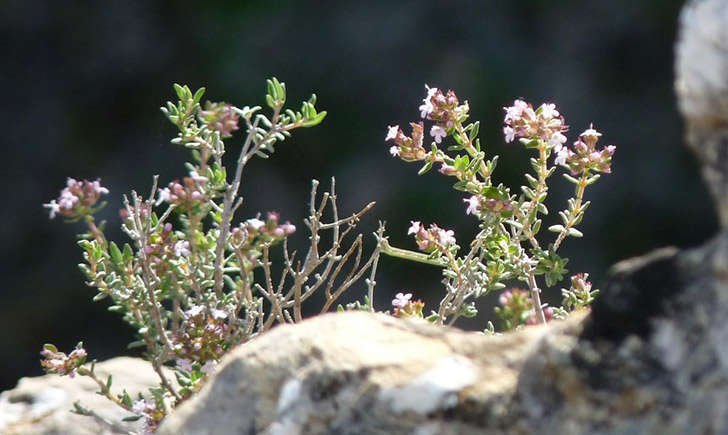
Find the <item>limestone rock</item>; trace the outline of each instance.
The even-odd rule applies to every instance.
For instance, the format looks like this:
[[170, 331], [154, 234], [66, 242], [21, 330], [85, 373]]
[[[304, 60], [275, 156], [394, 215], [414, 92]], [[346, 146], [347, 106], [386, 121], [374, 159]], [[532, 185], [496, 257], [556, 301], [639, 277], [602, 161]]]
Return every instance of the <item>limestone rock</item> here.
[[679, 39], [676, 45], [676, 89], [680, 111], [685, 119], [687, 143], [700, 159], [702, 164], [702, 172], [715, 201], [721, 224], [724, 228], [728, 227], [728, 25], [728, 2], [724, 0], [694, 0], [687, 3], [681, 14]]
[[[98, 386], [89, 378], [77, 376], [73, 379], [56, 375], [46, 375], [41, 377], [22, 378], [14, 389], [0, 393], [0, 433], [8, 435], [45, 434], [69, 434], [88, 435], [136, 432], [141, 430], [141, 421], [132, 423], [122, 423], [121, 419], [131, 416], [109, 400], [97, 394]], [[96, 364], [95, 372], [105, 380], [108, 373], [113, 375], [114, 385], [127, 390], [133, 397], [139, 392], [146, 393], [148, 388], [157, 385], [159, 380], [148, 362], [135, 358], [119, 357]], [[115, 428], [89, 417], [71, 413], [75, 401], [80, 401], [82, 405], [94, 411], [106, 420], [118, 423]]]
[[568, 330], [572, 342], [579, 327], [579, 321], [555, 324], [549, 328], [529, 328], [520, 333], [493, 337], [451, 328], [436, 327], [423, 321], [405, 321], [388, 316], [361, 312], [322, 315], [296, 325], [280, 326], [231, 352], [202, 391], [167, 418], [160, 429], [160, 434], [228, 434], [251, 433], [286, 434], [332, 433], [341, 434], [394, 433], [479, 433], [482, 423], [469, 421], [482, 411], [477, 420], [508, 413], [500, 399], [515, 395], [522, 365], [549, 333], [564, 336]]

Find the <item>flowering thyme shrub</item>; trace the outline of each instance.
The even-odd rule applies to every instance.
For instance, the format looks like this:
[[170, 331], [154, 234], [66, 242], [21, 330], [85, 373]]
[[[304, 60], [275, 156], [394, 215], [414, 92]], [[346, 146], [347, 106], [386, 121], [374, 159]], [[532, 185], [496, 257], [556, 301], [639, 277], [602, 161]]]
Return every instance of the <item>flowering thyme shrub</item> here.
[[[130, 347], [144, 347], [144, 357], [150, 361], [159, 378], [159, 388], [150, 389], [149, 394], [132, 397], [125, 391], [112, 392], [112, 376], [103, 381], [94, 373], [94, 363], [86, 363], [87, 353], [81, 343], [68, 356], [49, 344], [44, 346], [42, 365], [48, 372], [72, 376], [76, 374], [91, 377], [99, 386], [99, 392], [132, 414], [130, 420], [143, 418], [145, 431], [152, 432], [170, 410], [195, 392], [225, 352], [280, 323], [302, 321], [302, 304], [319, 289], [326, 296], [321, 312], [329, 310], [338, 298], [369, 270], [368, 300], [373, 300], [374, 276], [379, 255], [378, 246], [367, 259], [363, 255], [362, 236], [349, 237], [360, 217], [374, 206], [374, 202], [348, 217], [339, 217], [334, 179], [330, 190], [319, 197], [317, 180], [312, 183], [309, 218], [304, 223], [310, 232], [308, 253], [300, 257], [288, 251], [287, 240], [298, 228], [274, 212], [237, 221], [235, 215], [243, 201], [238, 194], [244, 167], [255, 156], [266, 158], [294, 129], [318, 125], [327, 113], [315, 110], [315, 95], [302, 104], [300, 111], [285, 110], [286, 86], [275, 79], [269, 80], [266, 101], [273, 114], [263, 115], [259, 106], [239, 108], [222, 102], [199, 104], [205, 88], [194, 93], [186, 86], [174, 85], [179, 100], [162, 108], [164, 115], [179, 129], [173, 143], [190, 150], [192, 159], [186, 165], [187, 175], [158, 189], [156, 176], [148, 198], [131, 191], [121, 211], [122, 229], [132, 242], [120, 245], [105, 238], [102, 224], [96, 225], [94, 214], [104, 206], [97, 201], [110, 192], [98, 182], [70, 179], [58, 198], [45, 205], [51, 217], [62, 216], [71, 222], [82, 220], [90, 231], [79, 240], [85, 262], [79, 266], [87, 278], [87, 284], [99, 291], [93, 300], [110, 299], [110, 310], [119, 312], [125, 321], [136, 329], [138, 338]], [[243, 127], [246, 133], [232, 172], [224, 167], [225, 141]], [[277, 245], [282, 245], [283, 261], [279, 278], [274, 280], [269, 251]], [[76, 412], [95, 416], [93, 411], [76, 404]], [[176, 380], [171, 378], [162, 368], [172, 364]], [[322, 233], [329, 233], [330, 245], [322, 246]], [[321, 220], [325, 212], [333, 218], [328, 223]], [[383, 226], [377, 236], [382, 238]]]
[[[442, 267], [446, 292], [439, 308], [427, 318], [437, 324], [451, 324], [461, 316], [471, 317], [478, 313], [473, 300], [514, 280], [525, 283], [529, 290], [511, 289], [502, 293], [496, 311], [504, 330], [566, 316], [572, 310], [588, 307], [598, 291], [592, 291], [587, 274], [573, 276], [561, 307], [545, 307], [540, 300], [539, 277], [550, 288], [564, 278], [566, 261], [556, 253], [565, 238], [582, 236], [576, 228], [589, 204], [583, 201], [585, 188], [609, 170], [615, 147], [596, 148], [600, 133], [590, 127], [579, 136], [572, 149], [565, 145], [567, 125], [552, 103], [535, 108], [519, 99], [506, 109], [504, 132], [507, 143], [516, 140], [537, 154], [531, 161], [534, 170], [519, 196], [492, 180], [498, 157], [487, 159], [478, 139], [479, 122], [467, 124], [469, 103], [460, 103], [454, 92], [429, 87], [420, 109], [421, 117], [432, 123], [428, 133], [433, 139], [429, 149], [424, 148], [425, 122], [412, 123], [409, 137], [397, 126], [389, 127], [385, 140], [393, 142], [389, 152], [407, 162], [424, 162], [420, 175], [438, 164], [441, 174], [455, 179], [454, 189], [464, 192], [465, 213], [478, 219], [480, 231], [464, 256], [452, 230], [414, 220], [408, 230], [422, 253], [391, 247], [380, 224], [375, 250], [365, 259], [361, 234], [345, 242], [361, 216], [373, 207], [374, 202], [348, 217], [339, 217], [334, 180], [319, 200], [317, 180], [312, 182], [307, 225], [310, 244], [305, 257], [288, 252], [288, 239], [298, 228], [273, 212], [236, 221], [235, 215], [243, 201], [238, 194], [244, 167], [254, 156], [267, 157], [294, 129], [318, 125], [327, 113], [315, 110], [315, 94], [296, 112], [285, 108], [286, 86], [275, 79], [269, 80], [266, 103], [273, 112], [269, 117], [260, 113], [261, 107], [237, 107], [221, 102], [200, 103], [205, 88], [194, 93], [186, 86], [174, 85], [179, 100], [162, 108], [164, 114], [179, 130], [172, 142], [190, 150], [192, 159], [186, 165], [187, 175], [158, 188], [157, 176], [146, 199], [132, 190], [120, 212], [122, 229], [132, 242], [120, 245], [105, 238], [103, 222], [97, 225], [93, 215], [105, 205], [98, 200], [110, 192], [97, 181], [70, 179], [58, 198], [44, 205], [52, 217], [62, 216], [70, 222], [83, 221], [89, 230], [79, 241], [85, 263], [80, 265], [89, 285], [98, 291], [93, 300], [110, 299], [110, 310], [121, 313], [123, 320], [136, 329], [138, 339], [129, 347], [141, 347], [159, 378], [159, 387], [133, 398], [124, 390], [112, 393], [112, 376], [103, 381], [96, 374], [81, 342], [68, 356], [49, 343], [43, 348], [41, 365], [51, 374], [90, 376], [100, 388], [98, 392], [132, 414], [130, 420], [143, 418], [145, 432], [152, 432], [169, 411], [198, 390], [223, 355], [234, 346], [270, 329], [274, 324], [302, 321], [302, 304], [320, 289], [326, 297], [320, 312], [329, 311], [341, 295], [368, 272], [366, 297], [346, 308], [372, 311], [376, 271], [380, 253]], [[564, 176], [577, 187], [565, 210], [558, 213], [563, 223], [548, 228], [557, 235], [546, 247], [537, 238], [546, 209], [547, 180], [559, 166], [567, 170]], [[410, 294], [398, 293], [392, 303], [394, 317], [424, 318], [424, 303]], [[224, 167], [225, 141], [241, 129], [241, 120], [246, 132], [232, 172]], [[274, 283], [270, 252], [278, 244], [283, 254], [280, 276]], [[77, 402], [75, 412], [103, 419]], [[322, 233], [329, 232], [330, 245], [321, 246]], [[164, 367], [173, 367], [175, 379], [170, 379]], [[445, 150], [441, 148], [449, 137], [454, 143]], [[326, 209], [332, 221], [321, 221]]]
[[[452, 230], [441, 229], [437, 224], [424, 225], [419, 221], [413, 221], [407, 233], [413, 235], [421, 253], [392, 247], [382, 240], [382, 252], [389, 255], [443, 267], [445, 293], [438, 310], [428, 317], [432, 322], [451, 324], [461, 316], [471, 317], [477, 314], [474, 299], [494, 290], [504, 289], [509, 281], [522, 281], [529, 291], [514, 289], [503, 292], [496, 312], [506, 330], [523, 324], [544, 323], [552, 317], [563, 317], [571, 310], [588, 307], [597, 291], [592, 291], [586, 274], [573, 276], [571, 290], [563, 290], [564, 304], [559, 308], [545, 307], [540, 298], [541, 289], [538, 280], [541, 276], [547, 287], [552, 287], [565, 277], [567, 260], [556, 253], [566, 237], [581, 237], [582, 233], [576, 229], [590, 203], [584, 201], [585, 188], [599, 179], [601, 173], [609, 173], [614, 146], [597, 149], [597, 143], [601, 134], [591, 127], [580, 134], [571, 149], [566, 145], [568, 126], [554, 104], [545, 103], [536, 108], [522, 100], [515, 100], [513, 106], [506, 107], [503, 131], [506, 143], [517, 140], [526, 148], [535, 152], [536, 156], [531, 158], [532, 174], [524, 174], [528, 185], [522, 186], [518, 195], [502, 184], [496, 184], [492, 178], [498, 159], [497, 155], [488, 160], [478, 137], [480, 122], [468, 123], [469, 107], [467, 101], [461, 104], [456, 93], [426, 86], [427, 94], [419, 108], [421, 118], [431, 123], [428, 131], [433, 140], [426, 149], [424, 142], [426, 127], [424, 121], [410, 123], [411, 132], [409, 136], [397, 125], [389, 127], [385, 139], [391, 143], [390, 154], [407, 162], [421, 162], [420, 176], [439, 164], [439, 173], [454, 179], [453, 188], [464, 193], [465, 213], [478, 219], [480, 231], [463, 255]], [[564, 177], [576, 186], [575, 196], [568, 200], [566, 209], [559, 212], [561, 224], [549, 226], [548, 230], [555, 233], [555, 239], [546, 245], [538, 238], [543, 216], [547, 214], [548, 180], [559, 167], [565, 169]], [[402, 311], [402, 304], [412, 296], [404, 295], [392, 301], [397, 310]], [[449, 137], [453, 143], [446, 148], [442, 148]]]

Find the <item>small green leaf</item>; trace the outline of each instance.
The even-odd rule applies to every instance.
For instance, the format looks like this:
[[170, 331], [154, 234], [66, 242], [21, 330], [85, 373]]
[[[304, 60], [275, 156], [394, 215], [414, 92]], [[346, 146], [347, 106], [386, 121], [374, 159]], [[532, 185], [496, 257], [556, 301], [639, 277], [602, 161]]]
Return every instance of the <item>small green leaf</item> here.
[[583, 237], [583, 233], [578, 230], [574, 228], [569, 228], [568, 231], [568, 235], [574, 237], [580, 238]]
[[597, 181], [600, 177], [600, 174], [595, 174], [595, 175], [587, 179], [586, 184], [586, 185], [590, 185]]
[[194, 95], [193, 100], [193, 104], [198, 104], [200, 101], [205, 92], [206, 88], [202, 87], [198, 89]]
[[565, 176], [563, 177], [566, 179], [570, 182], [574, 184], [579, 184], [579, 180], [573, 177], [568, 174], [565, 173], [561, 175]]
[[176, 84], [173, 84], [173, 88], [175, 92], [179, 99], [180, 100], [184, 100], [185, 95], [183, 87], [178, 84], [174, 83]]
[[560, 225], [553, 225], [549, 227], [548, 226], [548, 230], [553, 232], [560, 233], [564, 231], [565, 230], [564, 226]]
[[426, 173], [431, 170], [433, 163], [430, 161], [429, 161], [418, 171], [418, 175], [422, 175]]
[[99, 293], [93, 297], [93, 302], [97, 302], [102, 300], [109, 296], [108, 295], [108, 294], [99, 292], [101, 293]]
[[477, 137], [479, 130], [479, 125], [480, 125], [479, 121], [476, 121], [473, 125], [472, 123], [472, 128], [470, 131], [469, 138], [471, 142]]
[[[132, 416], [126, 417], [121, 420], [124, 422], [134, 422], [142, 418], [144, 416], [140, 415], [136, 415]], [[128, 405], [131, 406], [133, 405]]]
[[109, 375], [107, 379], [106, 385], [106, 389], [109, 391], [112, 385], [112, 375]]
[[109, 244], [109, 252], [111, 256], [111, 259], [114, 264], [117, 268], [121, 268], [123, 260], [123, 257], [121, 252], [115, 242], [111, 241]]
[[44, 349], [54, 353], [58, 351], [56, 346], [52, 344], [48, 343], [46, 344], [44, 344], [43, 347]]

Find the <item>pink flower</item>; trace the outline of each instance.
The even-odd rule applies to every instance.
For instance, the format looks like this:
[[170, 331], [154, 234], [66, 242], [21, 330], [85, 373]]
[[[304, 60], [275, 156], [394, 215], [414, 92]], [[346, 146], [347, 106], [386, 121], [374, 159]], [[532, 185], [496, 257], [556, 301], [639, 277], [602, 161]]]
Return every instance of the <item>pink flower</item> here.
[[442, 127], [438, 125], [433, 125], [430, 131], [431, 136], [434, 137], [435, 142], [439, 144], [447, 135], [446, 131]]
[[391, 155], [396, 157], [397, 156], [400, 154], [400, 149], [398, 146], [394, 145], [395, 146], [390, 147], [389, 151]]
[[408, 230], [407, 234], [417, 234], [419, 231], [421, 227], [421, 225], [420, 221], [411, 221], [411, 225], [409, 229]]

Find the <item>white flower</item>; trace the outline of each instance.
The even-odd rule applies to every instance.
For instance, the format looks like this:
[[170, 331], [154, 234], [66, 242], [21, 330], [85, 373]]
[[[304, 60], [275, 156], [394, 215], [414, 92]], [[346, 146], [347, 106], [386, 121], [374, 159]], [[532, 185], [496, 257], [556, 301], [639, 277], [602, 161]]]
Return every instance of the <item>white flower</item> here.
[[580, 136], [586, 136], [599, 137], [603, 135], [597, 131], [594, 128], [593, 130], [593, 125], [590, 125], [590, 128], [581, 133]]
[[562, 165], [562, 166], [566, 165], [566, 160], [569, 155], [569, 151], [567, 147], [562, 147], [561, 149], [557, 151], [557, 155], [554, 162], [557, 165]]
[[258, 230], [265, 225], [265, 223], [259, 219], [255, 218], [254, 218], [247, 220], [247, 224], [251, 226], [254, 230]]
[[68, 188], [63, 189], [59, 198], [59, 203], [60, 207], [69, 210], [73, 208], [75, 204], [79, 202], [79, 198], [72, 194]]
[[406, 294], [400, 293], [398, 293], [392, 301], [392, 304], [394, 307], [403, 308], [409, 303], [412, 297], [411, 293]]
[[541, 107], [541, 115], [546, 119], [551, 119], [559, 116], [559, 112], [556, 108], [555, 104], [551, 103], [544, 103]]
[[132, 411], [134, 414], [139, 415], [143, 415], [145, 412], [147, 408], [146, 400], [142, 399], [133, 402]]
[[155, 203], [155, 205], [159, 205], [163, 202], [168, 202], [170, 198], [171, 193], [169, 189], [167, 188], [163, 188], [158, 191], [158, 195], [159, 195], [158, 199]]
[[419, 232], [421, 226], [420, 221], [411, 221], [411, 225], [409, 229], [408, 230], [407, 234], [415, 234]]
[[193, 305], [189, 310], [185, 311], [185, 315], [189, 318], [190, 317], [194, 317], [198, 315], [204, 311], [204, 306], [200, 305]]
[[395, 139], [399, 131], [399, 127], [400, 126], [397, 125], [393, 126], [388, 126], [388, 132], [385, 138], [385, 142], [390, 140]]
[[212, 310], [211, 308], [211, 314], [213, 318], [218, 319], [223, 319], [227, 318], [227, 314], [225, 311], [213, 308]]
[[97, 193], [102, 194], [108, 194], [109, 192], [107, 188], [101, 186], [99, 180], [95, 180], [97, 181], [92, 182], [92, 186]]
[[391, 155], [396, 157], [397, 156], [400, 154], [400, 149], [397, 145], [390, 147], [389, 151]]
[[505, 122], [510, 123], [517, 120], [521, 117], [523, 113], [528, 107], [527, 103], [522, 100], [518, 99], [514, 101], [513, 106], [503, 108], [506, 110]]
[[438, 232], [439, 243], [444, 246], [446, 247], [456, 243], [456, 241], [454, 237], [454, 231], [452, 230], [448, 230], [440, 229]]
[[441, 140], [447, 136], [445, 129], [438, 125], [433, 125], [430, 131], [431, 136], [434, 138], [436, 143], [441, 143]]
[[187, 257], [191, 254], [189, 241], [181, 240], [175, 243], [174, 248], [174, 252], [177, 257], [183, 256]]
[[567, 140], [567, 138], [560, 132], [554, 132], [550, 138], [549, 141], [549, 145], [552, 146], [555, 152], [558, 153], [561, 151], [563, 145]]
[[466, 214], [471, 214], [476, 215], [479, 210], [481, 206], [480, 198], [476, 195], [474, 195], [469, 198], [462, 200], [467, 203], [468, 203], [468, 206], [466, 210]]
[[46, 208], [50, 209], [49, 213], [50, 219], [51, 219], [55, 218], [56, 214], [60, 211], [60, 207], [58, 203], [54, 200], [53, 199], [50, 203], [44, 204], [43, 205], [44, 208]]
[[515, 131], [512, 127], [508, 126], [503, 127], [503, 132], [505, 136], [505, 141], [508, 143], [512, 142], [515, 138]]
[[428, 92], [426, 97], [423, 100], [423, 104], [419, 108], [421, 115], [423, 119], [428, 117], [432, 112], [434, 108], [431, 102], [431, 98], [438, 92], [438, 88], [431, 88], [426, 84], [425, 86]]

